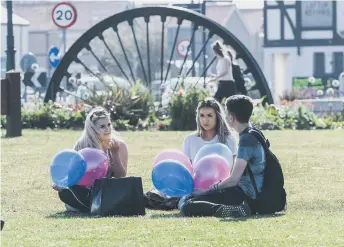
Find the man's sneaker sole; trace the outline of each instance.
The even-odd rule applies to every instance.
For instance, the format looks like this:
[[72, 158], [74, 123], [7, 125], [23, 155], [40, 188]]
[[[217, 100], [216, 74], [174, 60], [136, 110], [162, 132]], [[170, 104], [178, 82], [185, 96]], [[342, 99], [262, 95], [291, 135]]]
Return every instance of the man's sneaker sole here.
[[236, 218], [243, 217], [247, 217], [251, 216], [251, 210], [246, 202], [245, 201], [240, 205], [235, 206], [231, 205], [224, 205], [219, 208], [216, 212], [214, 216], [217, 217], [225, 218], [226, 217], [232, 217]]

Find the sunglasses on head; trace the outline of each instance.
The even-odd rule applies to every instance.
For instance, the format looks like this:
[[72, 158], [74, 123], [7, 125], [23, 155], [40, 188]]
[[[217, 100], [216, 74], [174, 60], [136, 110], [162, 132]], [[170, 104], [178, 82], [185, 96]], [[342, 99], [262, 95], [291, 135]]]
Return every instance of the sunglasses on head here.
[[207, 99], [200, 102], [200, 107], [218, 107], [218, 105], [215, 99]]
[[96, 117], [107, 116], [107, 113], [103, 110], [96, 110], [98, 111], [94, 111], [90, 117], [90, 120], [93, 121], [93, 119], [96, 115]]

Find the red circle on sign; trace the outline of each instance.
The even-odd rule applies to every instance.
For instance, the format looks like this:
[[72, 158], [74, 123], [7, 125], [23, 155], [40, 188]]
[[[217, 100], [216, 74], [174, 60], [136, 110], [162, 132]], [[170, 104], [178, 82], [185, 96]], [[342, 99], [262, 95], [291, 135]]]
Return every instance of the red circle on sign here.
[[[184, 57], [187, 56], [186, 52], [189, 45], [190, 45], [190, 41], [188, 40], [182, 40], [178, 43], [177, 48], [177, 52], [179, 55]], [[184, 48], [185, 49], [185, 53], [179, 49], [183, 48], [181, 46], [183, 44], [187, 45]]]
[[[55, 25], [61, 28], [68, 28], [72, 26], [76, 21], [77, 17], [77, 12], [74, 6], [71, 4], [67, 2], [63, 2], [59, 3], [55, 6], [54, 7], [52, 11], [52, 19]], [[65, 25], [60, 25], [62, 24], [57, 23], [54, 17], [54, 14], [56, 9], [62, 5], [66, 5], [70, 8], [73, 13], [73, 18], [69, 23]]]

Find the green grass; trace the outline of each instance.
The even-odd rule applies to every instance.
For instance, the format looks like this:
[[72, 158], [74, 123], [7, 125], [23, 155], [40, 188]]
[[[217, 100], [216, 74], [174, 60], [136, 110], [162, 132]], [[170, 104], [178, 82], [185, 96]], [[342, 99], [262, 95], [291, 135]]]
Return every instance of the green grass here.
[[[117, 217], [97, 218], [69, 215], [65, 213], [64, 206], [59, 200], [55, 191], [51, 189], [51, 182], [49, 174], [49, 165], [54, 155], [60, 150], [72, 147], [81, 132], [65, 131], [23, 131], [23, 137], [1, 140], [2, 151], [1, 164], [1, 216], [6, 222], [1, 235], [2, 246], [209, 246], [344, 246], [344, 131], [275, 131], [266, 133], [272, 144], [273, 149], [282, 162], [285, 174], [285, 183], [288, 195], [288, 209], [286, 213], [274, 216], [256, 217], [243, 220], [236, 220], [212, 218], [184, 218], [179, 216], [177, 211], [169, 212], [148, 210], [145, 217]], [[180, 148], [186, 132], [128, 132], [122, 134], [129, 146], [129, 175], [142, 176], [145, 190], [153, 189], [150, 177], [154, 156], [160, 151], [167, 148]]]

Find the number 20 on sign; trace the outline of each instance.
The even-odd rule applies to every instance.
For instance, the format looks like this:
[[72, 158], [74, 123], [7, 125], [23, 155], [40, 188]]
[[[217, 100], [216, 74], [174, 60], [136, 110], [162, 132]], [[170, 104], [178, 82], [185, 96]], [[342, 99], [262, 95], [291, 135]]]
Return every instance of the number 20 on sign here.
[[77, 17], [77, 13], [75, 8], [74, 7], [74, 6], [69, 3], [65, 2], [60, 2], [62, 3], [58, 3], [53, 9], [52, 14], [52, 18], [55, 25], [61, 28], [68, 28], [72, 26], [76, 21]]

